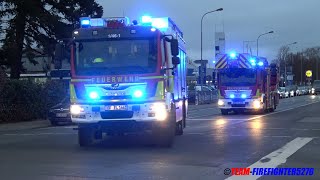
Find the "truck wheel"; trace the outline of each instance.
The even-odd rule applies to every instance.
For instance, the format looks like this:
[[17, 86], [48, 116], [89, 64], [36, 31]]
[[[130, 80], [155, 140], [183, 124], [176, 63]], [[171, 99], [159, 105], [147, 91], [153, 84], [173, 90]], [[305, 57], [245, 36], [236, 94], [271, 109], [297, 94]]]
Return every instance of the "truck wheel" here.
[[90, 127], [81, 127], [80, 129], [79, 127], [78, 134], [78, 141], [80, 146], [83, 147], [89, 146], [93, 144], [94, 138], [94, 129]]
[[224, 115], [228, 115], [228, 112], [230, 112], [226, 109], [221, 109], [221, 114]]
[[171, 113], [168, 119], [168, 125], [165, 127], [155, 127], [153, 130], [153, 134], [156, 145], [160, 146], [161, 147], [171, 147], [173, 143], [175, 135], [176, 129], [176, 115], [175, 106], [173, 106]]
[[178, 122], [176, 124], [176, 128], [175, 135], [179, 136], [183, 135], [183, 131], [184, 133], [183, 129], [184, 129], [183, 125], [183, 121]]
[[183, 114], [182, 125], [184, 129], [186, 126], [187, 112], [186, 103], [186, 99], [184, 98], [182, 110], [183, 110]]

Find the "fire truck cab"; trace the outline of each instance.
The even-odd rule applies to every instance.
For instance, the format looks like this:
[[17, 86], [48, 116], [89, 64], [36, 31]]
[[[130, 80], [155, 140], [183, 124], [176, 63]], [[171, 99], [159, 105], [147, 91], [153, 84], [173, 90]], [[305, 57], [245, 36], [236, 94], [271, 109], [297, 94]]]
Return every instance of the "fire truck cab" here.
[[230, 111], [239, 112], [248, 111], [259, 112], [274, 111], [279, 103], [279, 97], [277, 92], [279, 77], [276, 64], [269, 64], [266, 58], [252, 56], [249, 54], [238, 54], [234, 52], [222, 55], [216, 64], [218, 83], [218, 105], [223, 115], [227, 115]]
[[[182, 32], [174, 22], [168, 17], [155, 18], [148, 16], [143, 16], [140, 21], [129, 21], [127, 17], [113, 18], [93, 18], [85, 17], [80, 19], [80, 28], [73, 31], [73, 36], [70, 47], [71, 57], [71, 76], [70, 91], [71, 105], [70, 109], [72, 121], [78, 124], [78, 138], [80, 146], [87, 146], [92, 144], [97, 140], [101, 140], [104, 136], [119, 135], [125, 135], [129, 133], [146, 133], [152, 137], [153, 143], [163, 146], [171, 146], [175, 135], [182, 135], [186, 124], [187, 109], [188, 109], [186, 77], [186, 58], [185, 43]], [[59, 43], [56, 47], [57, 54], [61, 56], [64, 46]], [[58, 56], [57, 60], [62, 59]]]

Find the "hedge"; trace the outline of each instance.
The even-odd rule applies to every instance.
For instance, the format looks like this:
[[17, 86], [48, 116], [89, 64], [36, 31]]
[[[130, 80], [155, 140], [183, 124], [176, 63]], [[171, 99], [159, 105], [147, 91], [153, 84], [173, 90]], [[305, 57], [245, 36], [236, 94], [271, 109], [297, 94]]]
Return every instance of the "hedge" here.
[[47, 115], [48, 110], [54, 105], [60, 102], [67, 94], [65, 82], [51, 80], [47, 82], [42, 84], [38, 84], [28, 80], [7, 80], [1, 84], [0, 89], [0, 123], [9, 122], [28, 121], [36, 119], [45, 119]]

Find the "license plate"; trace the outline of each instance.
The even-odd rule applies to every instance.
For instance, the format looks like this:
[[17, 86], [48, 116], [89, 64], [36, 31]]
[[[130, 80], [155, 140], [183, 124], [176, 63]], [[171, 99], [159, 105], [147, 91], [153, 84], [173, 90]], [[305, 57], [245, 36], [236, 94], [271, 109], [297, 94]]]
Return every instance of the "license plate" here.
[[66, 113], [58, 113], [57, 112], [56, 117], [67, 117], [69, 115]]
[[233, 102], [233, 104], [245, 104], [245, 102]]
[[110, 106], [105, 106], [105, 110], [112, 110], [110, 111], [115, 110], [127, 110], [128, 109], [127, 105], [112, 105]]

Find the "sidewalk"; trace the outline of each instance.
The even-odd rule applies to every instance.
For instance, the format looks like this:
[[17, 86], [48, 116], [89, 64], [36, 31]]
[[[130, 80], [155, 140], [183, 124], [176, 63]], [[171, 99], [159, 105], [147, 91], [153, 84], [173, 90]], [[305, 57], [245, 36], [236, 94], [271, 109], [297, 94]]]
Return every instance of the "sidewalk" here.
[[15, 131], [33, 129], [37, 128], [48, 127], [50, 126], [50, 122], [47, 120], [37, 120], [33, 121], [23, 122], [12, 123], [4, 124], [0, 124], [0, 132], [7, 131]]

